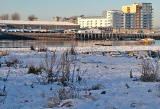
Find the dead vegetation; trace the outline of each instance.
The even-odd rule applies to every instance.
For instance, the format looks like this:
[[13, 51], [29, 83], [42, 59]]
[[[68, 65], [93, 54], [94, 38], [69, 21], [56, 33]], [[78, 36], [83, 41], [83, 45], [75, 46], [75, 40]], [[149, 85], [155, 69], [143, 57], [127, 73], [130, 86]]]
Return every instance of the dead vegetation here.
[[[69, 101], [68, 100], [69, 99], [80, 98], [79, 90], [77, 90], [74, 86], [70, 86], [68, 87], [62, 87], [56, 91], [54, 91], [53, 97], [51, 97], [49, 98], [47, 103], [45, 107], [49, 108], [62, 107], [72, 107], [73, 105], [71, 101]], [[66, 102], [65, 100], [66, 100], [67, 100]]]
[[21, 63], [20, 62], [17, 58], [14, 58], [10, 59], [10, 61], [6, 61], [7, 68], [8, 67], [13, 67], [17, 68], [17, 64]]
[[32, 64], [29, 68], [28, 72], [26, 73], [31, 74], [39, 75], [39, 74], [42, 70], [43, 69], [40, 65], [40, 67], [36, 67], [33, 65]]
[[31, 50], [35, 51], [36, 50], [34, 46], [32, 44], [30, 47], [30, 51]]
[[79, 98], [80, 97], [79, 92], [74, 86], [69, 86], [71, 87], [63, 87], [58, 90], [54, 95], [56, 97], [60, 100], [64, 100], [69, 99]]
[[6, 86], [4, 84], [3, 88], [0, 88], [0, 105], [2, 103], [3, 105], [7, 96]]
[[[69, 86], [67, 85], [71, 84], [76, 81], [76, 82], [80, 82], [82, 79], [81, 75], [80, 77], [81, 72], [80, 70], [76, 65], [75, 63], [77, 59], [77, 54], [75, 50], [74, 49], [76, 48], [71, 48], [71, 50], [68, 50], [64, 52], [60, 55], [57, 54], [56, 51], [50, 52], [46, 52], [46, 53], [42, 61], [42, 62], [39, 67], [37, 67], [33, 66], [33, 65], [29, 67], [28, 73], [30, 74], [31, 73], [38, 75], [37, 79], [40, 84], [49, 84], [55, 82], [56, 82], [61, 85], [65, 86]], [[77, 70], [78, 68], [79, 70]]]
[[38, 47], [38, 52], [47, 52], [47, 48], [43, 47], [39, 48]]
[[91, 86], [92, 87], [87, 89], [88, 91], [95, 90], [100, 90], [102, 86], [102, 85], [98, 83], [99, 84], [95, 84]]
[[6, 56], [10, 55], [9, 54], [9, 52], [7, 51], [1, 51], [0, 54], [0, 58]]
[[142, 80], [140, 81], [148, 82], [152, 82], [159, 81], [159, 75], [158, 77], [159, 71], [159, 66], [158, 62], [152, 62], [148, 60], [142, 60], [140, 70], [141, 74], [142, 74], [140, 79]]

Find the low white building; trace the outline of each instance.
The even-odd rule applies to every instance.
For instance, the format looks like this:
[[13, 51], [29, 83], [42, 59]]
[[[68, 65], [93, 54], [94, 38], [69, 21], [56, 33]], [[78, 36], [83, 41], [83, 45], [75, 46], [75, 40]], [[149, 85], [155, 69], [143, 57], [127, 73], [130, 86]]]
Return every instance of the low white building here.
[[106, 17], [100, 16], [96, 16], [92, 17], [79, 17], [78, 20], [78, 25], [80, 25], [80, 28], [94, 28], [103, 27], [107, 27], [107, 21]]
[[118, 29], [116, 28], [121, 28], [123, 25], [123, 13], [121, 11], [117, 10], [111, 10], [109, 11], [104, 11], [102, 16], [90, 17], [79, 17], [78, 20], [78, 25], [80, 25], [80, 28], [101, 28], [110, 27], [114, 28]]

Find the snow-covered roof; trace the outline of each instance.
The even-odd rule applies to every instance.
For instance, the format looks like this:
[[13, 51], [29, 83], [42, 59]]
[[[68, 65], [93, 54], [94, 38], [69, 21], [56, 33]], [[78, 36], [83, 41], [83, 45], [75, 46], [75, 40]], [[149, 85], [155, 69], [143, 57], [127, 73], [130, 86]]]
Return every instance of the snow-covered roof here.
[[85, 17], [80, 17], [78, 18], [87, 19], [98, 19], [96, 18], [101, 19], [106, 19], [106, 17], [102, 16], [89, 16]]
[[75, 26], [78, 24], [75, 24], [67, 22], [61, 22], [47, 21], [30, 21], [16, 20], [0, 20], [0, 24], [13, 24], [26, 25], [71, 25]]

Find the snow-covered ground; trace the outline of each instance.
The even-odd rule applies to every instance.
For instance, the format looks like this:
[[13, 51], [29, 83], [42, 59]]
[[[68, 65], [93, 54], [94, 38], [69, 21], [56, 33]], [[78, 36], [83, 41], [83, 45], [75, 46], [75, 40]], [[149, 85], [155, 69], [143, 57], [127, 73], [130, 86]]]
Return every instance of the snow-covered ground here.
[[[78, 96], [72, 99], [62, 100], [58, 105], [52, 106], [55, 105], [51, 102], [57, 102], [54, 98], [58, 90], [63, 87], [55, 82], [51, 84], [46, 85], [42, 85], [37, 82], [38, 75], [31, 74], [27, 74], [29, 65], [33, 65], [38, 66], [44, 59], [45, 53], [41, 52], [31, 51], [28, 49], [3, 49], [3, 50], [8, 50], [9, 55], [1, 57], [0, 61], [2, 64], [0, 68], [0, 88], [2, 91], [5, 84], [7, 96], [0, 96], [0, 109], [49, 109], [50, 106], [48, 106], [50, 103], [52, 108], [60, 108], [64, 109], [68, 108], [79, 109], [159, 109], [160, 105], [160, 84], [157, 82], [149, 82], [133, 81], [129, 75], [132, 68], [134, 78], [135, 77], [140, 77], [139, 69], [141, 60], [134, 57], [124, 56], [126, 57], [112, 57], [106, 54], [104, 56], [101, 51], [106, 51], [108, 50], [113, 51], [117, 50], [122, 51], [126, 50], [130, 51], [134, 49], [133, 47], [127, 47], [119, 48], [121, 47], [109, 48], [110, 47], [104, 48], [91, 48], [78, 48], [78, 51], [93, 51], [89, 54], [78, 53], [77, 59], [74, 63], [81, 72], [82, 81], [74, 83], [75, 90]], [[7, 67], [5, 62], [16, 58], [20, 61], [16, 67]], [[57, 48], [57, 54], [60, 55], [64, 49]], [[143, 49], [138, 46], [137, 46], [138, 51]], [[158, 50], [160, 48], [158, 47], [152, 47]], [[7, 81], [3, 80], [8, 76]], [[152, 49], [149, 47], [143, 47], [145, 48]], [[100, 52], [94, 52], [98, 50]]]
[[[154, 50], [152, 51], [156, 50], [160, 50], [160, 46], [159, 45], [147, 46], [142, 46], [144, 45], [140, 46], [141, 45], [135, 46], [102, 46], [92, 45], [94, 46], [80, 47], [76, 47], [76, 50], [79, 52], [87, 52], [102, 51], [133, 51], [148, 50]], [[26, 50], [24, 51], [28, 51], [31, 49], [29, 48], [0, 48], [0, 51], [9, 50], [15, 51], [19, 50], [19, 51], [21, 50], [22, 51]], [[48, 47], [48, 49], [54, 51], [54, 50], [59, 51], [64, 51], [70, 48], [71, 47]]]

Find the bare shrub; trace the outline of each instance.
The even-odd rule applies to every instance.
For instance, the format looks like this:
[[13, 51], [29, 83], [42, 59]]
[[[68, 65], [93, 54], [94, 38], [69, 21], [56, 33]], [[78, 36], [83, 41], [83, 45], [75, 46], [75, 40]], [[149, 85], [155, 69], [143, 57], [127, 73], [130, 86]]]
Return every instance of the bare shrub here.
[[30, 51], [31, 50], [35, 51], [35, 48], [32, 44], [30, 47]]
[[7, 94], [6, 90], [6, 86], [4, 85], [5, 86], [1, 89], [0, 90], [0, 96], [6, 96]]
[[17, 68], [17, 64], [21, 63], [20, 62], [17, 58], [13, 58], [9, 61], [6, 61], [7, 68], [8, 67], [13, 67]]
[[131, 87], [126, 83], [125, 85], [127, 89]]
[[8, 79], [10, 72], [10, 68], [6, 74], [6, 78], [5, 76], [3, 79], [4, 82], [9, 80]]
[[2, 14], [0, 17], [1, 20], [8, 20], [9, 19], [9, 15], [7, 14]]
[[78, 54], [74, 45], [72, 45], [72, 47], [64, 52], [64, 53], [62, 54], [67, 53], [70, 59], [70, 61], [71, 63], [77, 60], [77, 54]]
[[[63, 101], [69, 99], [80, 98], [79, 90], [77, 90], [74, 86], [71, 86], [67, 87], [62, 87], [59, 89], [55, 91], [54, 91], [53, 95], [54, 96], [49, 98], [47, 103], [45, 107], [49, 108], [62, 107], [69, 107], [73, 106], [72, 102], [67, 102], [69, 101], [65, 102], [62, 102]], [[63, 103], [61, 105], [61, 102]]]
[[44, 106], [47, 108], [54, 108], [59, 106], [60, 104], [60, 100], [59, 99], [54, 97], [50, 97], [48, 100], [46, 105]]
[[2, 89], [0, 87], [0, 103], [3, 103], [3, 105], [7, 96], [6, 86], [4, 85]]
[[70, 72], [71, 74], [70, 69], [71, 64], [68, 51], [67, 51], [63, 53], [60, 59], [60, 63], [58, 68], [58, 72], [62, 74], [60, 76], [62, 77], [59, 78], [60, 82], [64, 85], [66, 85], [65, 81], [66, 82], [68, 82], [70, 79]]
[[57, 80], [55, 79], [57, 78], [55, 78], [57, 74], [56, 69], [57, 68], [56, 65], [56, 60], [57, 58], [55, 50], [50, 56], [49, 56], [47, 52], [46, 53], [44, 61], [42, 65], [45, 69], [44, 69], [46, 73], [46, 77], [45, 77], [47, 81], [47, 83], [51, 83]]
[[75, 50], [75, 46], [72, 45], [71, 49], [70, 50], [70, 54], [72, 55], [76, 55], [77, 53], [76, 48]]
[[59, 100], [63, 100], [70, 99], [79, 98], [80, 97], [78, 89], [77, 91], [76, 88], [73, 86], [71, 86], [66, 88], [64, 87], [60, 88], [55, 94], [55, 95]]
[[[76, 80], [74, 79], [77, 78], [77, 80], [81, 81], [82, 79], [79, 72], [80, 72], [79, 70], [77, 75], [75, 75], [76, 70], [76, 66], [75, 63], [73, 63], [74, 60], [72, 58], [72, 56], [71, 56], [69, 51], [64, 51], [66, 52], [62, 53], [60, 57], [58, 58], [56, 53], [55, 51], [52, 53], [46, 52], [46, 54], [43, 61], [42, 62], [41, 66], [43, 66], [43, 70], [38, 79], [38, 81], [42, 84], [47, 84], [55, 82], [57, 82], [62, 85], [65, 86], [66, 86], [70, 83], [72, 83]], [[72, 69], [71, 71], [73, 64], [72, 66], [72, 62], [74, 65], [73, 71]]]
[[39, 77], [37, 78], [39, 83], [42, 84], [47, 84], [52, 83], [56, 81], [57, 81], [57, 74], [58, 76], [57, 69], [57, 56], [55, 51], [51, 53], [46, 52], [44, 59], [44, 61], [43, 59], [41, 64], [42, 65], [40, 65], [42, 69]]
[[29, 16], [28, 17], [29, 22], [30, 21], [33, 21], [38, 18], [34, 16], [36, 15], [31, 15]]
[[12, 14], [11, 17], [12, 20], [20, 20], [20, 15], [19, 14], [15, 12], [15, 13]]
[[[73, 58], [69, 51], [65, 51], [61, 56], [58, 67], [57, 66], [59, 74], [59, 78], [58, 79], [60, 83], [64, 86], [66, 86], [69, 84], [67, 83], [80, 82], [82, 79], [81, 74], [81, 70], [76, 70], [77, 66], [76, 68], [76, 63], [74, 63], [75, 59], [73, 59]], [[80, 69], [79, 67], [78, 69]]]
[[40, 66], [41, 67], [36, 67], [33, 65], [32, 64], [29, 68], [28, 72], [26, 73], [31, 74], [39, 75], [42, 71], [43, 68]]
[[146, 60], [142, 60], [141, 67], [140, 69], [141, 73], [142, 74], [140, 79], [142, 80], [140, 81], [149, 82], [159, 81], [158, 72], [159, 74], [159, 66], [157, 62], [153, 62]]
[[100, 90], [102, 86], [102, 85], [98, 83], [99, 84], [95, 84], [91, 86], [91, 87], [87, 89], [88, 91], [95, 90]]
[[133, 78], [133, 73], [131, 68], [130, 73], [130, 78]]
[[0, 57], [8, 56], [9, 54], [9, 52], [7, 51], [3, 51], [1, 52], [0, 53]]
[[40, 47], [38, 50], [38, 52], [47, 52], [47, 48], [43, 47]]

